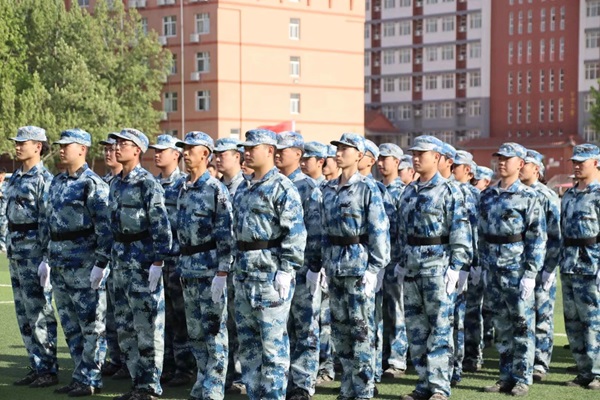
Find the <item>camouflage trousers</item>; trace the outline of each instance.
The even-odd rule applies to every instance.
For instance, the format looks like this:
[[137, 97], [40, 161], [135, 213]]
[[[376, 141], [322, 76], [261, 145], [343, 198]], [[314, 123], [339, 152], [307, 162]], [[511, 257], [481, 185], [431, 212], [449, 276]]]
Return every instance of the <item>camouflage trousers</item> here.
[[235, 294], [233, 274], [229, 272], [227, 280], [227, 319], [228, 341], [229, 352], [228, 353], [228, 363], [225, 387], [227, 389], [231, 387], [234, 382], [241, 382], [241, 365], [239, 362], [239, 348], [237, 332], [237, 328], [235, 322]]
[[544, 373], [548, 372], [553, 350], [554, 324], [554, 309], [556, 294], [556, 280], [548, 291], [544, 291], [542, 283], [542, 272], [537, 274], [536, 285], [534, 294], [535, 298], [535, 344], [534, 371], [539, 371]]
[[408, 349], [404, 311], [403, 287], [397, 283], [397, 279], [393, 270], [393, 266], [388, 266], [386, 272], [385, 279], [383, 285], [383, 330], [384, 334], [383, 359], [383, 363], [391, 367], [404, 370], [408, 367], [406, 361]]
[[381, 382], [381, 379], [383, 371], [383, 333], [384, 335], [383, 326], [383, 291], [381, 290], [376, 293], [375, 300], [375, 310], [373, 316], [373, 324], [375, 333], [374, 338], [374, 343], [373, 345], [375, 350], [373, 354], [373, 360], [374, 382], [376, 383]]
[[464, 322], [464, 344], [464, 358], [463, 362], [474, 366], [483, 365], [483, 337], [484, 325], [483, 310], [484, 288], [483, 278], [476, 286], [470, 282], [465, 293], [466, 301], [466, 308]]
[[6, 251], [7, 246], [6, 245], [6, 240], [8, 232], [8, 220], [5, 214], [4, 215], [0, 215], [0, 250], [5, 251]]
[[298, 388], [306, 390], [310, 395], [314, 395], [317, 375], [319, 368], [319, 322], [321, 299], [321, 291], [317, 290], [313, 296], [307, 285], [305, 276], [301, 271], [297, 276], [295, 291], [291, 305], [288, 327], [291, 351], [289, 389]]
[[37, 271], [42, 258], [11, 260], [9, 264], [10, 274], [17, 320], [22, 338], [28, 354], [31, 368], [39, 374], [50, 373], [57, 373], [58, 367], [56, 354], [57, 350], [57, 324], [52, 303], [52, 292], [50, 288], [45, 289], [40, 286]]
[[453, 351], [453, 319], [455, 295], [449, 296], [447, 295], [443, 276], [425, 276], [405, 277], [404, 284], [404, 299], [406, 326], [411, 358], [418, 376], [416, 391], [424, 397], [439, 393], [449, 397], [451, 393], [450, 386], [450, 368]]
[[334, 353], [333, 344], [331, 338], [331, 313], [330, 306], [329, 287], [322, 288], [321, 297], [321, 303], [319, 321], [319, 340], [320, 344], [319, 359], [319, 374], [324, 374], [333, 379], [335, 378], [334, 363]]
[[332, 323], [332, 337], [338, 357], [342, 366], [342, 372], [340, 392], [340, 396], [351, 398], [372, 398], [374, 387], [374, 361], [373, 357], [375, 340], [375, 333], [374, 318], [375, 298], [365, 295], [365, 286], [361, 277], [345, 277], [335, 276], [330, 278], [329, 288], [330, 294], [330, 303]]
[[102, 384], [101, 368], [106, 355], [105, 319], [106, 315], [106, 291], [104, 282], [99, 290], [91, 289], [89, 278], [93, 264], [88, 262], [79, 268], [66, 268], [53, 266], [51, 270], [51, 278], [54, 297], [59, 316], [71, 357], [74, 363], [72, 379], [85, 385], [101, 388]]
[[161, 278], [154, 292], [149, 291], [148, 283], [149, 269], [137, 268], [127, 268], [118, 265], [112, 270], [115, 305], [115, 318], [118, 330], [119, 345], [131, 375], [134, 389], [149, 389], [159, 395], [162, 393], [160, 378], [162, 372], [164, 345], [165, 308], [163, 283]]
[[294, 292], [294, 282], [287, 298], [283, 300], [273, 286], [273, 281], [236, 280], [234, 284], [235, 288], [235, 316], [238, 334], [239, 346], [239, 356], [242, 367], [242, 380], [246, 388], [249, 400], [285, 400], [290, 362], [290, 347], [287, 326], [291, 303]]
[[[107, 294], [106, 299], [106, 324], [105, 328], [106, 332], [107, 354], [111, 364], [119, 365], [120, 366], [125, 364], [125, 359], [123, 354], [122, 356], [119, 346], [117, 328], [114, 313], [114, 302], [113, 273], [108, 275], [105, 285]], [[110, 264], [106, 266], [110, 268]]]
[[466, 293], [464, 292], [459, 295], [455, 295], [453, 326], [453, 346], [454, 350], [453, 355], [453, 365], [451, 379], [458, 382], [461, 380], [463, 363], [465, 352], [465, 323], [466, 301]]
[[185, 314], [185, 308], [182, 285], [181, 286], [180, 275], [176, 268], [177, 258], [168, 258], [164, 260], [163, 273], [165, 304], [165, 333], [164, 358], [162, 371], [164, 375], [166, 372], [191, 374], [195, 367], [195, 361], [190, 346]]
[[227, 303], [226, 295], [220, 303], [213, 303], [211, 292], [212, 276], [204, 278], [181, 278], [185, 303], [185, 314], [187, 321], [187, 328], [192, 351], [198, 367], [196, 381], [191, 391], [191, 396], [205, 400], [220, 400], [224, 398], [225, 381], [228, 358]]
[[572, 354], [575, 360], [581, 377], [589, 380], [600, 377], [600, 292], [595, 283], [597, 278], [593, 275], [561, 274], [565, 326]]
[[520, 283], [524, 271], [511, 271], [492, 269], [488, 274], [487, 294], [489, 294], [489, 301], [493, 311], [493, 319], [496, 336], [496, 347], [499, 353], [500, 381], [532, 385], [532, 377], [535, 345], [534, 324], [534, 295], [523, 301], [520, 295]]

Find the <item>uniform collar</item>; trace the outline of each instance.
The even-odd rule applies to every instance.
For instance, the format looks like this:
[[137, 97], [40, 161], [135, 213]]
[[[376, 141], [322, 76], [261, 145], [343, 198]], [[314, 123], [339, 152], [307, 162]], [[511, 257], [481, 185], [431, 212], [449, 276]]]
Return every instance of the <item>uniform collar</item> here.
[[296, 181], [302, 179], [304, 174], [302, 173], [300, 168], [298, 168], [292, 172], [288, 177], [291, 181]]
[[169, 176], [165, 177], [163, 177], [161, 172], [157, 177], [157, 178], [161, 184], [167, 184], [172, 183], [182, 174], [178, 166]]
[[510, 192], [514, 193], [519, 191], [523, 184], [522, 183], [518, 178], [514, 183], [509, 186], [508, 188], [504, 189], [500, 187], [501, 181], [500, 181], [492, 188], [497, 192]]
[[87, 163], [85, 163], [72, 175], [68, 174], [67, 170], [66, 172], [65, 170], [64, 174], [67, 179], [71, 179], [75, 180], [77, 179], [89, 168]]
[[22, 171], [22, 167], [21, 167], [14, 173], [20, 176], [26, 175], [31, 176], [38, 174], [40, 170], [44, 169], [43, 161], [40, 161], [32, 167], [29, 171], [25, 172]]
[[189, 182], [185, 182], [185, 187], [188, 188], [198, 188], [204, 185], [205, 182], [209, 180], [211, 176], [209, 170], [208, 172], [208, 168], [194, 183], [190, 185]]
[[424, 188], [436, 186], [442, 183], [448, 181], [438, 172], [435, 173], [435, 174], [430, 180], [424, 183], [421, 183], [418, 179], [415, 183], [416, 186], [419, 190]]
[[128, 182], [142, 175], [145, 170], [142, 168], [141, 164], [138, 163], [127, 176], [123, 176], [123, 171], [122, 171], [116, 176], [125, 182]]

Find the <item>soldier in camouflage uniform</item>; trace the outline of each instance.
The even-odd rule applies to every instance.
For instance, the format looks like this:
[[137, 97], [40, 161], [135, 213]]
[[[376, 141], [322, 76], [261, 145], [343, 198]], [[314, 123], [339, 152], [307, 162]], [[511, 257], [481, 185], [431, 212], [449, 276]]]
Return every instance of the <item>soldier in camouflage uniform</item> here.
[[494, 172], [489, 168], [481, 166], [477, 166], [476, 165], [472, 183], [478, 190], [482, 191], [486, 189], [490, 184], [493, 178]]
[[325, 176], [325, 180], [327, 181], [338, 178], [341, 171], [336, 162], [336, 147], [332, 145], [327, 145], [327, 157], [324, 162], [323, 169], [323, 175]]
[[[222, 174], [220, 180], [227, 188], [232, 200], [238, 187], [244, 181], [244, 177], [241, 167], [243, 160], [243, 148], [238, 146], [240, 141], [233, 138], [220, 138], [215, 141], [214, 156], [218, 172]], [[229, 354], [228, 359], [227, 375], [225, 385], [225, 394], [246, 394], [246, 390], [241, 380], [241, 366], [239, 363], [239, 350], [236, 325], [235, 326], [234, 289], [233, 274], [229, 273], [227, 277], [227, 323]]]
[[321, 235], [320, 216], [321, 191], [315, 181], [302, 173], [300, 167], [304, 146], [304, 140], [300, 134], [293, 132], [283, 132], [277, 135], [277, 153], [275, 159], [275, 164], [281, 173], [290, 179], [296, 187], [302, 202], [304, 223], [307, 233], [307, 241], [303, 265], [296, 273], [296, 284], [292, 300], [288, 325], [288, 331], [290, 338], [290, 372], [287, 395], [289, 400], [301, 400], [310, 399], [315, 392], [315, 387], [319, 364], [319, 321], [321, 297], [320, 284], [321, 255], [320, 250]]
[[375, 295], [379, 271], [389, 264], [390, 258], [389, 235], [389, 224], [381, 192], [374, 180], [361, 175], [358, 171], [358, 164], [365, 154], [365, 142], [363, 137], [353, 133], [344, 133], [339, 140], [330, 142], [337, 147], [336, 161], [342, 172], [340, 178], [325, 182], [322, 188], [323, 198], [321, 213], [323, 230], [322, 235], [322, 259], [329, 279], [330, 302], [332, 322], [332, 336], [342, 367], [342, 375], [339, 399], [368, 399], [374, 396], [374, 377], [375, 329], [374, 320]]
[[149, 146], [155, 153], [154, 157], [155, 165], [161, 171], [156, 178], [164, 189], [164, 200], [169, 218], [173, 238], [170, 256], [166, 258], [162, 269], [165, 295], [165, 337], [164, 358], [161, 379], [161, 384], [173, 387], [184, 386], [190, 382], [195, 365], [189, 342], [185, 314], [185, 307], [183, 293], [177, 263], [179, 256], [179, 244], [177, 238], [177, 198], [187, 176], [179, 170], [178, 166], [181, 156], [181, 149], [176, 146], [177, 138], [171, 135], [164, 134], [157, 137], [157, 143]]
[[52, 304], [52, 297], [49, 279], [50, 267], [47, 262], [47, 250], [44, 246], [48, 233], [43, 224], [49, 186], [53, 175], [46, 169], [41, 161], [41, 157], [47, 148], [45, 129], [33, 126], [19, 127], [16, 137], [11, 138], [15, 143], [16, 157], [23, 165], [12, 174], [6, 188], [8, 231], [7, 241], [8, 245], [7, 253], [15, 306], [19, 327], [29, 358], [31, 371], [23, 378], [13, 383], [18, 386], [43, 387], [54, 385], [58, 383], [57, 371], [56, 346], [57, 325]]
[[471, 228], [464, 206], [464, 197], [458, 188], [440, 175], [438, 167], [443, 149], [443, 142], [432, 136], [420, 136], [415, 139], [411, 148], [415, 172], [420, 174], [419, 180], [406, 187], [401, 197], [398, 232], [399, 245], [402, 250], [401, 261], [395, 269], [398, 285], [404, 285], [404, 302], [407, 333], [412, 361], [418, 375], [418, 380], [415, 390], [402, 398], [407, 400], [422, 399], [443, 400], [450, 396], [450, 369], [452, 354], [452, 316], [454, 309], [454, 298], [460, 270], [471, 262], [472, 254]]
[[232, 228], [232, 210], [228, 189], [207, 171], [206, 160], [213, 150], [214, 144], [212, 138], [205, 133], [196, 131], [187, 133], [184, 140], [177, 142], [177, 146], [182, 147], [186, 166], [190, 176], [184, 184], [178, 199], [177, 208], [178, 233], [181, 252], [178, 265], [184, 290], [185, 310], [189, 335], [198, 370], [197, 379], [191, 392], [190, 400], [219, 400], [224, 398], [225, 382], [228, 359], [227, 304], [227, 278], [232, 262], [233, 235]]
[[314, 141], [304, 143], [304, 152], [300, 164], [300, 168], [305, 175], [314, 180], [316, 184], [320, 186], [326, 179], [323, 174], [323, 170], [328, 153], [327, 145]]
[[71, 383], [54, 391], [61, 393], [74, 397], [93, 395], [102, 389], [101, 369], [106, 353], [105, 319], [106, 309], [106, 294], [105, 283], [111, 243], [109, 226], [108, 185], [89, 168], [85, 160], [91, 141], [91, 134], [79, 129], [72, 129], [61, 132], [60, 140], [54, 143], [60, 145], [61, 165], [67, 170], [54, 177], [49, 190], [49, 199], [44, 223], [49, 234], [49, 242], [44, 244], [48, 251], [49, 262], [52, 266], [51, 278], [56, 305], [74, 366]]
[[567, 190], [562, 199], [562, 244], [559, 260], [562, 288], [565, 326], [571, 350], [577, 365], [578, 374], [573, 380], [566, 383], [567, 386], [587, 388], [600, 391], [600, 258], [599, 254], [600, 216], [600, 185], [597, 172], [600, 149], [593, 144], [583, 144], [574, 147], [572, 157], [574, 174], [578, 182], [576, 186]]
[[402, 287], [397, 284], [394, 269], [396, 264], [400, 262], [400, 250], [394, 247], [399, 243], [394, 239], [398, 236], [397, 213], [402, 212], [399, 208], [401, 195], [406, 187], [398, 175], [400, 163], [404, 156], [401, 148], [391, 143], [384, 143], [379, 146], [378, 169], [383, 177], [383, 184], [392, 202], [394, 211], [392, 215], [387, 215], [390, 219], [391, 255], [391, 262], [386, 268], [383, 284], [383, 339], [382, 364], [388, 366], [383, 373], [383, 377], [392, 378], [404, 375], [407, 365], [406, 360], [408, 348], [404, 315], [404, 307]]
[[532, 381], [532, 377], [535, 345], [534, 322], [534, 292], [536, 277], [543, 266], [547, 234], [544, 213], [537, 192], [522, 183], [518, 178], [526, 157], [526, 148], [516, 143], [503, 143], [494, 155], [498, 158], [498, 170], [501, 180], [497, 185], [489, 188], [482, 192], [480, 200], [479, 236], [480, 262], [485, 271], [484, 282], [486, 282], [496, 335], [496, 344], [500, 357], [500, 377], [497, 384], [483, 388], [485, 392], [496, 392], [509, 393], [515, 396], [526, 396]]
[[5, 191], [6, 183], [5, 179], [6, 175], [6, 171], [3, 167], [0, 171], [0, 252], [6, 253], [6, 240], [8, 225], [6, 215], [6, 202]]
[[163, 364], [165, 309], [162, 267], [171, 250], [172, 234], [167, 211], [164, 202], [164, 190], [158, 181], [140, 165], [141, 155], [148, 150], [148, 138], [141, 132], [130, 127], [109, 136], [116, 140], [116, 158], [123, 166], [122, 172], [114, 178], [110, 185], [111, 225], [114, 239], [112, 249], [114, 298], [115, 302], [115, 318], [117, 323], [120, 348], [125, 357], [132, 379], [132, 391], [119, 396], [114, 400], [145, 400], [154, 399], [162, 393], [160, 378]]
[[399, 170], [399, 177], [404, 184], [407, 185], [413, 182], [414, 180], [415, 173], [412, 161], [412, 156], [408, 155], [403, 155], [400, 163], [398, 168]]
[[268, 130], [259, 129], [246, 132], [246, 141], [240, 144], [245, 148], [245, 160], [254, 171], [253, 175], [238, 188], [234, 200], [234, 230], [237, 247], [234, 266], [235, 306], [243, 380], [250, 400], [267, 399], [285, 399], [290, 361], [287, 327], [289, 313], [295, 285], [295, 272], [303, 265], [306, 242], [306, 230], [304, 225], [301, 199], [294, 185], [289, 179], [278, 172], [274, 165], [274, 157], [277, 143], [275, 133]]
[[547, 229], [547, 236], [546, 253], [543, 268], [536, 277], [536, 285], [534, 293], [535, 321], [535, 349], [533, 381], [542, 381], [549, 369], [553, 347], [554, 325], [554, 306], [556, 294], [556, 271], [561, 242], [560, 221], [560, 200], [555, 192], [539, 181], [539, 177], [544, 175], [543, 155], [536, 151], [528, 149], [525, 164], [520, 173], [520, 180], [526, 185], [534, 189], [538, 192], [545, 216]]

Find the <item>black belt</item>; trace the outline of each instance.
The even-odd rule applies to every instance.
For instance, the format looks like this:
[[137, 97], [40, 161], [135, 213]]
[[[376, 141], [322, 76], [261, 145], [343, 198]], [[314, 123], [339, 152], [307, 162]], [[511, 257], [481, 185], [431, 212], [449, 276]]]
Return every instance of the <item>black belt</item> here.
[[429, 237], [422, 237], [408, 236], [407, 241], [409, 246], [425, 246], [436, 245], [449, 244], [449, 236]]
[[35, 230], [39, 229], [38, 228], [38, 223], [18, 224], [8, 223], [8, 227], [10, 231], [15, 232], [25, 232]]
[[485, 240], [489, 243], [494, 244], [507, 244], [521, 242], [524, 240], [524, 234], [520, 233], [518, 234], [511, 235], [507, 236], [489, 235], [484, 235]]
[[361, 235], [359, 236], [352, 236], [348, 237], [336, 236], [328, 236], [329, 241], [332, 245], [341, 246], [348, 246], [354, 244], [364, 244], [368, 243], [368, 235]]
[[278, 247], [281, 245], [281, 240], [279, 237], [278, 239], [263, 241], [248, 242], [238, 241], [237, 246], [238, 250], [243, 251], [261, 250], [266, 249]]
[[51, 232], [50, 235], [52, 241], [62, 241], [75, 240], [79, 238], [87, 237], [93, 235], [95, 231], [93, 227], [77, 231], [65, 232], [59, 232], [57, 233]]
[[181, 246], [180, 250], [180, 254], [186, 256], [192, 255], [198, 253], [209, 251], [215, 249], [216, 249], [216, 241], [213, 239], [208, 242], [192, 246]]
[[142, 240], [147, 238], [150, 237], [150, 232], [147, 230], [132, 234], [117, 233], [119, 232], [113, 234], [115, 242], [125, 243], [128, 244], [133, 242]]
[[566, 238], [565, 236], [564, 241], [564, 245], [570, 247], [575, 247], [593, 245], [600, 242], [600, 237], [575, 238]]

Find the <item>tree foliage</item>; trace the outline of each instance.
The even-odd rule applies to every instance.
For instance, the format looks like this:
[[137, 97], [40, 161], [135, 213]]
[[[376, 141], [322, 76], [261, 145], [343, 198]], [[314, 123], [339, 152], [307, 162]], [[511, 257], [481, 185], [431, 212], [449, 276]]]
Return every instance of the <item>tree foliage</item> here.
[[[25, 125], [37, 125], [45, 128], [51, 141], [56, 140], [62, 130], [77, 126], [91, 133], [94, 144], [105, 138], [107, 133], [127, 126], [140, 129], [152, 137], [158, 132], [160, 113], [152, 107], [160, 99], [162, 79], [170, 70], [171, 54], [160, 46], [155, 33], [144, 34], [139, 14], [134, 10], [125, 10], [121, 1], [109, 7], [104, 0], [98, 1], [92, 15], [75, 4], [70, 10], [65, 9], [64, 0], [0, 0], [0, 133], [5, 139], [14, 136], [18, 127]], [[0, 153], [11, 153], [15, 150], [9, 140], [0, 140]], [[92, 158], [100, 153], [97, 145], [91, 149]]]
[[[594, 130], [597, 134], [597, 138], [600, 133], [600, 90], [593, 87], [591, 87], [591, 93], [595, 101], [594, 102], [590, 111], [591, 115], [591, 124]], [[598, 86], [600, 89], [600, 79], [598, 82]]]

